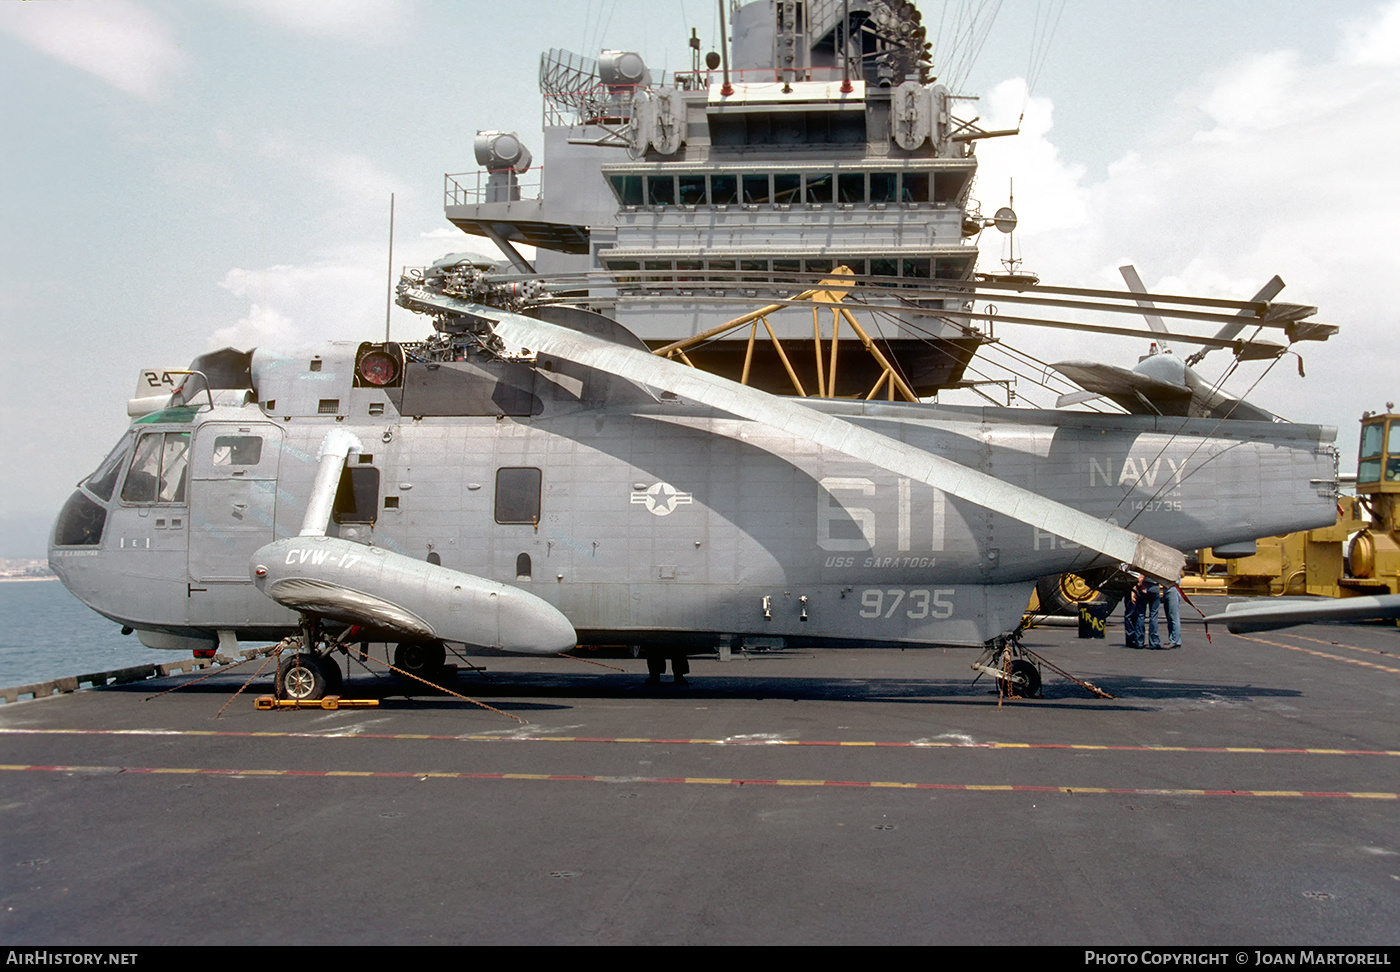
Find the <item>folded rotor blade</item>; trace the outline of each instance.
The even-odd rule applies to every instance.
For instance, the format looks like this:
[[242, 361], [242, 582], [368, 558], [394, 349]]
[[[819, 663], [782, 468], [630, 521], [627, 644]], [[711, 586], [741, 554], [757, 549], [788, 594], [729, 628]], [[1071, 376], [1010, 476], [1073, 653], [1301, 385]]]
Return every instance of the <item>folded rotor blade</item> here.
[[[1143, 284], [1134, 266], [1130, 265], [1120, 266], [1120, 272], [1130, 291], [1136, 294], [1148, 294], [1147, 290]], [[1161, 335], [1165, 335], [1169, 332], [1164, 322], [1158, 314], [1149, 313], [1144, 313], [1144, 318], [1151, 329]], [[1146, 310], [1155, 310], [1156, 308], [1152, 301], [1138, 297], [1135, 302]], [[1164, 337], [1157, 339], [1162, 348], [1166, 350], [1167, 346]]]
[[1121, 562], [1130, 563], [1151, 576], [1175, 582], [1184, 566], [1184, 555], [1176, 549], [1108, 523], [1026, 489], [1009, 484], [938, 455], [805, 406], [797, 400], [773, 396], [729, 380], [629, 348], [611, 344], [524, 317], [483, 307], [475, 309], [478, 317], [489, 319], [494, 333], [509, 345], [529, 348], [646, 385], [758, 422], [934, 487], [946, 493], [1044, 530]]

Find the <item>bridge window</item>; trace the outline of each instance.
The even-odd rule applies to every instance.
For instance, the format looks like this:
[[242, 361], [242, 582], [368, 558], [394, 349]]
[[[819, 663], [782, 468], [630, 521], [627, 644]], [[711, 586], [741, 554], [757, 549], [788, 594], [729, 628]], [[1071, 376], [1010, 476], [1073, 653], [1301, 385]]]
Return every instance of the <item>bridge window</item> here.
[[733, 281], [736, 264], [735, 260], [710, 260], [708, 264], [711, 280], [717, 282]]
[[929, 201], [929, 175], [925, 173], [905, 172], [902, 177], [902, 201], [913, 203], [925, 203]]
[[495, 521], [501, 524], [537, 524], [540, 518], [542, 474], [541, 469], [526, 467], [506, 468], [498, 469], [496, 481], [495, 508]]
[[742, 176], [743, 192], [743, 202], [747, 204], [761, 204], [768, 203], [771, 199], [769, 184], [769, 178], [768, 174], [756, 175], [750, 174]]
[[648, 204], [655, 206], [673, 205], [676, 201], [675, 190], [675, 178], [670, 176], [651, 176], [647, 178], [648, 194]]
[[610, 182], [614, 191], [623, 206], [640, 206], [643, 202], [643, 181], [641, 176], [635, 175], [616, 175], [610, 177]]
[[739, 202], [738, 178], [734, 175], [714, 175], [710, 177], [711, 195], [711, 201], [717, 205], [724, 205], [735, 204]]
[[773, 202], [781, 204], [790, 204], [800, 201], [801, 183], [801, 176], [795, 173], [789, 174], [783, 173], [773, 175]]
[[807, 174], [805, 182], [805, 202], [815, 204], [827, 204], [832, 202], [833, 182], [831, 174], [827, 173]]
[[679, 195], [679, 202], [683, 205], [702, 205], [708, 203], [705, 175], [680, 175], [678, 179]]
[[890, 173], [869, 173], [869, 202], [874, 203], [890, 203], [898, 200], [898, 173], [888, 172]]
[[[870, 275], [874, 277], [897, 277], [899, 269], [899, 261], [891, 259], [871, 259], [870, 264]], [[894, 281], [877, 281], [876, 286], [895, 286]]]
[[769, 269], [768, 260], [740, 260], [740, 268], [744, 280], [748, 282], [767, 282], [769, 278], [766, 275]]

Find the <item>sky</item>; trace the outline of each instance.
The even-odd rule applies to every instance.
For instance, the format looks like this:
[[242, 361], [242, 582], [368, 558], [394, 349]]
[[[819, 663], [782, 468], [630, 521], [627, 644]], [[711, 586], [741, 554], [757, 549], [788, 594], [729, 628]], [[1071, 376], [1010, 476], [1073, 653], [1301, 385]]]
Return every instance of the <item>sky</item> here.
[[[442, 174], [476, 170], [470, 143], [477, 129], [517, 130], [541, 160], [538, 54], [553, 46], [596, 57], [603, 47], [642, 51], [652, 69], [688, 69], [691, 26], [710, 50], [719, 34], [714, 4], [693, 0], [493, 3], [437, 0], [38, 0], [0, 5], [0, 331], [14, 367], [0, 394], [12, 444], [0, 471], [0, 557], [44, 557], [48, 527], [75, 483], [95, 467], [126, 426], [125, 403], [143, 366], [179, 367], [210, 348], [358, 338], [384, 333], [389, 199], [395, 194], [395, 265], [422, 265], [447, 252], [493, 248], [452, 228], [442, 216]], [[981, 100], [965, 103], [987, 128], [1023, 126], [1019, 136], [982, 142], [976, 196], [988, 213], [1005, 204], [1014, 179], [1018, 256], [1048, 284], [1121, 288], [1117, 266], [1133, 262], [1150, 290], [1245, 299], [1276, 273], [1289, 284], [1279, 299], [1320, 306], [1317, 318], [1342, 328], [1329, 343], [1300, 345], [1305, 377], [1296, 358], [1243, 368], [1226, 388], [1290, 419], [1338, 426], [1342, 471], [1354, 471], [1358, 417], [1400, 398], [1400, 357], [1387, 285], [1400, 278], [1400, 257], [1386, 230], [1400, 206], [1393, 173], [1400, 134], [1400, 1], [1123, 3], [1103, 0], [945, 4], [921, 2], [940, 77]], [[1138, 339], [1083, 342], [1061, 332], [999, 329], [996, 336], [1051, 361], [1090, 356], [1129, 367], [1144, 348]], [[427, 320], [394, 308], [393, 337], [423, 337]], [[1004, 241], [986, 233], [979, 268], [997, 270]], [[1213, 379], [1226, 364], [1218, 352], [1202, 368]]]

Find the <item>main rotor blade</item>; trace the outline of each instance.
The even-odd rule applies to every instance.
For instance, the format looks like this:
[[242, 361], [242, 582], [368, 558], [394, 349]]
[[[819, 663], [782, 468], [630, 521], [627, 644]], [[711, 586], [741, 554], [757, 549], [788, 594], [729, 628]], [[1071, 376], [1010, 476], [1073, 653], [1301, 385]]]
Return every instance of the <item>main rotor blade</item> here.
[[[1130, 265], [1125, 265], [1120, 268], [1120, 273], [1129, 289], [1135, 294], [1142, 295], [1149, 294], [1134, 266]], [[1165, 336], [1169, 332], [1165, 323], [1156, 313], [1144, 313], [1144, 317], [1148, 325], [1153, 331]], [[1139, 306], [1147, 310], [1157, 310], [1152, 301], [1139, 296], [1135, 300]], [[1158, 340], [1163, 350], [1168, 350], [1164, 338]]]
[[473, 313], [490, 321], [494, 333], [508, 344], [557, 357], [659, 389], [780, 430], [926, 484], [948, 494], [1054, 534], [1118, 561], [1129, 563], [1153, 577], [1175, 582], [1184, 566], [1184, 555], [1178, 550], [1116, 526], [1065, 505], [911, 445], [802, 405], [798, 401], [767, 394], [718, 376], [537, 321], [480, 306]]
[[[1242, 310], [1237, 316], [1242, 319], [1237, 323], [1228, 324], [1216, 333], [1216, 337], [1229, 340], [1235, 338], [1243, 328], [1257, 318]], [[1254, 296], [1253, 301], [1271, 302], [1286, 285], [1279, 276], [1275, 275]]]
[[[1235, 323], [1228, 323], [1219, 330], [1215, 336], [1217, 339], [1232, 340], [1252, 321], [1257, 320], [1257, 316], [1251, 315], [1248, 311], [1242, 310], [1238, 314], [1239, 321]], [[1286, 286], [1279, 275], [1274, 275], [1257, 293], [1254, 299], [1258, 301], [1272, 301]], [[1213, 347], [1206, 346], [1187, 357], [1186, 361], [1189, 367], [1198, 364]]]

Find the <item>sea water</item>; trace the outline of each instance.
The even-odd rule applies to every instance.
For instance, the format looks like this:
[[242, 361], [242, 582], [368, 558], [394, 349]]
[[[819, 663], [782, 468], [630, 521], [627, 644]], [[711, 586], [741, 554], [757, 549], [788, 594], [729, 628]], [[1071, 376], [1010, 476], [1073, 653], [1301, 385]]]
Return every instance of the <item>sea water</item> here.
[[0, 582], [0, 687], [30, 684], [57, 678], [105, 671], [137, 665], [166, 663], [189, 657], [189, 652], [150, 649], [141, 644], [135, 635], [123, 636], [117, 623], [104, 618], [77, 600], [57, 579]]

